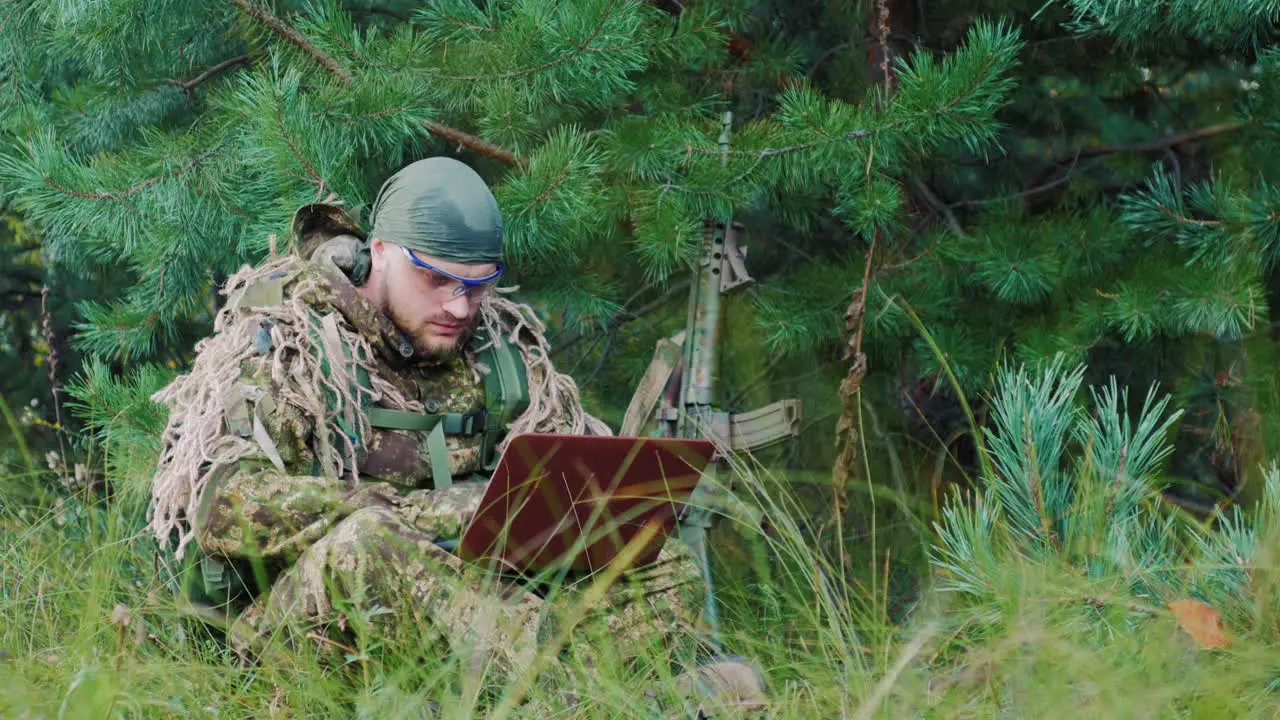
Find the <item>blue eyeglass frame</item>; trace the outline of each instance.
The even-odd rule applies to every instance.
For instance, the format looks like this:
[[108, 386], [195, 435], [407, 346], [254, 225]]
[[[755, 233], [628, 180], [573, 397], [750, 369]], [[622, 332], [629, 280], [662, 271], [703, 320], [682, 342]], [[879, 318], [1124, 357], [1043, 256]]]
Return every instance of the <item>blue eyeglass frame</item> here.
[[451, 294], [451, 297], [457, 297], [465, 293], [469, 296], [471, 288], [486, 285], [493, 283], [503, 275], [504, 269], [501, 263], [496, 263], [497, 268], [495, 272], [483, 278], [466, 278], [458, 276], [436, 267], [420, 259], [408, 247], [400, 247], [413, 265], [419, 268], [433, 271], [451, 279], [461, 283]]

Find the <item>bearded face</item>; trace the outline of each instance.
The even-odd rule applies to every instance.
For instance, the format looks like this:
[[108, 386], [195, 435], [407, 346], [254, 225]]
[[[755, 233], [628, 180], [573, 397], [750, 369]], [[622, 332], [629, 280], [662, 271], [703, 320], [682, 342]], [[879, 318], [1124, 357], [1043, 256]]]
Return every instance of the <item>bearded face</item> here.
[[446, 261], [419, 253], [411, 256], [398, 246], [374, 238], [370, 246], [372, 265], [370, 275], [361, 291], [406, 334], [419, 353], [438, 358], [448, 358], [464, 347], [474, 333], [478, 304], [485, 291], [483, 287], [466, 292], [458, 290], [464, 284], [448, 275], [472, 279], [488, 277], [497, 270], [494, 264], [473, 265]]

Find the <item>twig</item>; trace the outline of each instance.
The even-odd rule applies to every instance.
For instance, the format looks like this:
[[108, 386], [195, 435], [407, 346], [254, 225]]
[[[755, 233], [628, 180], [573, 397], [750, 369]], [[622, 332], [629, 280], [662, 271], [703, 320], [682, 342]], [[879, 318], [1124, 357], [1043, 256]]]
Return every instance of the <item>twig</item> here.
[[49, 349], [49, 354], [47, 358], [48, 371], [59, 451], [62, 468], [64, 474], [69, 469], [63, 436], [64, 432], [60, 409], [59, 380], [57, 371], [59, 356], [57, 349], [57, 338], [53, 326], [52, 317], [47, 308], [47, 300], [51, 289], [46, 283], [41, 290], [40, 316], [43, 335]]
[[681, 281], [667, 289], [662, 296], [637, 309], [623, 312], [616, 314], [610, 324], [615, 328], [626, 322], [641, 318], [661, 308], [677, 295], [688, 291], [690, 281]]
[[358, 651], [350, 647], [323, 636], [313, 631], [308, 633], [306, 637], [321, 643], [327, 644], [342, 650], [354, 657], [365, 659]]
[[887, 0], [877, 0], [877, 19], [878, 41], [880, 53], [880, 70], [884, 93], [884, 101], [887, 102], [893, 87], [894, 77], [889, 70], [892, 54], [892, 50], [888, 43], [889, 29], [889, 9]]
[[1162, 493], [1157, 498], [1162, 502], [1173, 505], [1182, 509], [1198, 513], [1205, 516], [1209, 516], [1222, 510], [1224, 506], [1217, 503], [1211, 505], [1207, 505], [1197, 501], [1167, 493]]
[[235, 66], [249, 62], [254, 57], [254, 53], [246, 53], [246, 54], [226, 60], [208, 69], [193, 79], [184, 83], [176, 80], [172, 82], [181, 86], [182, 90], [187, 93], [191, 93], [197, 87], [211, 78], [220, 73]]
[[[464, 76], [438, 75], [443, 79], [455, 81], [473, 81], [497, 79], [511, 79], [543, 71], [564, 63], [578, 53], [570, 52], [539, 65], [509, 71], [495, 75], [470, 75]], [[592, 48], [588, 47], [602, 31], [613, 11], [613, 2], [605, 8], [597, 25], [585, 41], [579, 43], [570, 38], [566, 38], [570, 44], [574, 46], [577, 52], [593, 52], [614, 51], [622, 49], [628, 46], [619, 46], [612, 48]]]
[[687, 155], [698, 154], [718, 156], [722, 155], [737, 156], [757, 156], [757, 162], [766, 158], [783, 155], [816, 147], [829, 143], [844, 140], [854, 140], [872, 136], [891, 129], [895, 129], [907, 124], [907, 121], [899, 121], [876, 129], [858, 129], [835, 135], [831, 135], [819, 140], [782, 147], [757, 150], [725, 150], [719, 147], [708, 147], [696, 146], [689, 143], [681, 144]]
[[806, 77], [811, 79], [818, 69], [832, 56], [839, 51], [850, 47], [853, 43], [846, 42], [835, 45], [821, 54], [810, 67], [806, 73]]
[[309, 42], [295, 29], [269, 11], [256, 5], [248, 0], [233, 0], [233, 4], [251, 17], [263, 24], [274, 33], [296, 47], [339, 78], [341, 82], [346, 83], [352, 81], [352, 76], [324, 51]]
[[1068, 181], [1071, 176], [1070, 168], [1062, 178], [1041, 184], [1041, 180], [1053, 172], [1053, 167], [1060, 165], [1070, 159], [1072, 169], [1081, 158], [1096, 157], [1127, 152], [1166, 152], [1179, 145], [1196, 140], [1239, 129], [1249, 123], [1245, 121], [1237, 121], [1210, 126], [1196, 130], [1169, 136], [1147, 143], [1132, 145], [1106, 145], [1081, 147], [1063, 154], [1050, 161], [1049, 168], [1037, 174], [1031, 181], [1035, 186], [1017, 195], [990, 200], [968, 201], [952, 206], [984, 204], [1014, 197], [1024, 197], [1051, 189]]
[[308, 173], [312, 178], [319, 188], [324, 188], [326, 184], [324, 178], [320, 176], [314, 168], [310, 165], [290, 138], [285, 128], [280, 103], [277, 106], [276, 117], [277, 125], [282, 139], [296, 159]]
[[[306, 40], [298, 31], [268, 11], [255, 5], [247, 0], [233, 0], [233, 4], [264, 25], [275, 34], [296, 47], [338, 78], [344, 85], [353, 79], [352, 75], [326, 53]], [[511, 151], [457, 129], [435, 122], [428, 122], [424, 125], [430, 133], [450, 142], [473, 150], [500, 161], [509, 166], [523, 168], [527, 163]]]
[[1222, 225], [1224, 221], [1218, 220], [1201, 220], [1188, 217], [1182, 214], [1160, 202], [1153, 202], [1161, 211], [1161, 212], [1170, 218], [1179, 222], [1196, 226], [1206, 227], [1210, 227]]
[[974, 200], [961, 201], [948, 205], [947, 209], [953, 209], [958, 207], [990, 204], [1018, 198], [1024, 198], [1047, 191], [1070, 181], [1074, 164], [1062, 177], [1028, 189], [1021, 192], [997, 197]]
[[1153, 142], [1133, 145], [1107, 145], [1082, 147], [1056, 158], [1052, 163], [1060, 164], [1070, 159], [1089, 157], [1127, 152], [1150, 152], [1161, 151], [1188, 142], [1240, 129], [1246, 125], [1247, 121], [1233, 121], [1161, 138]]
[[[775, 369], [785, 356], [780, 353], [774, 355], [761, 371], [741, 388], [738, 392], [725, 403], [726, 407], [732, 408], [747, 399], [749, 393], [769, 380], [769, 375]], [[814, 375], [816, 371], [810, 371], [804, 375], [810, 376]], [[793, 376], [789, 378], [793, 381], [798, 378]], [[817, 372], [821, 372], [824, 368], [819, 367]]]
[[859, 300], [862, 306], [857, 315], [856, 341], [853, 356], [855, 364], [859, 362], [859, 358], [864, 358], [860, 361], [865, 364], [865, 357], [862, 351], [862, 343], [863, 339], [866, 296], [869, 291], [872, 272], [872, 265], [878, 237], [878, 232], [872, 236], [872, 242], [869, 248], [864, 268], [864, 273]]
[[49, 173], [42, 173], [42, 177], [47, 186], [63, 194], [80, 199], [93, 200], [112, 200], [118, 202], [132, 212], [137, 212], [137, 208], [122, 199], [122, 196], [115, 193], [92, 193], [76, 191], [66, 187], [56, 182], [51, 178]]
[[601, 371], [616, 341], [617, 337], [618, 328], [614, 327], [609, 332], [606, 338], [604, 346], [601, 350], [599, 357], [591, 373], [585, 377], [582, 383], [584, 387], [590, 386]]
[[[612, 332], [626, 323], [643, 317], [656, 311], [671, 301], [675, 296], [688, 290], [690, 282], [686, 280], [675, 284], [669, 288], [658, 298], [635, 310], [618, 312], [608, 319], [605, 326]], [[569, 339], [552, 350], [551, 356], [556, 357], [575, 345], [586, 337], [586, 333], [580, 333]]]
[[954, 233], [962, 238], [967, 236], [951, 207], [941, 201], [925, 183], [915, 173], [911, 173], [910, 178], [927, 202], [945, 217]]
[[[837, 422], [835, 444], [839, 453], [832, 472], [833, 516], [838, 529], [841, 525], [841, 517], [847, 502], [845, 487], [849, 477], [853, 474], [855, 455], [855, 432], [861, 435], [861, 428], [855, 426], [854, 409], [862, 382], [867, 372], [867, 358], [862, 349], [866, 298], [869, 291], [873, 260], [879, 235], [875, 231], [867, 254], [862, 285], [852, 293], [853, 298], [844, 316], [846, 329], [851, 335], [845, 349], [844, 358], [851, 361], [850, 368], [838, 391], [842, 412]], [[839, 545], [841, 569], [845, 568], [843, 538]], [[874, 494], [872, 500], [872, 520], [874, 533]]]
[[533, 201], [532, 206], [537, 207], [545, 203], [562, 183], [570, 170], [571, 163], [565, 163], [555, 179], [550, 182], [545, 190]]
[[138, 209], [123, 200], [156, 183], [182, 174], [199, 165], [206, 159], [222, 147], [228, 140], [224, 139], [208, 150], [196, 156], [181, 166], [139, 182], [123, 191], [117, 192], [96, 193], [80, 192], [65, 187], [52, 180], [48, 173], [43, 174], [46, 185], [64, 194], [81, 199], [98, 200], [115, 200], [136, 213]]
[[178, 176], [200, 165], [209, 157], [220, 149], [228, 140], [224, 139], [205, 152], [196, 156], [183, 165], [165, 173], [140, 182], [129, 188], [124, 194], [125, 198], [162, 180]]

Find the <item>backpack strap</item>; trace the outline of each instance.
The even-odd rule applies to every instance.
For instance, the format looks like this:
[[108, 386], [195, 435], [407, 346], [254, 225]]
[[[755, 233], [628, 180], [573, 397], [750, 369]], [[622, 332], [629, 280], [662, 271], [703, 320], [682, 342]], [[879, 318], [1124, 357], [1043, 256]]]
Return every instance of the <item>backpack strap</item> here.
[[[427, 445], [435, 488], [451, 485], [452, 478], [448, 471], [446, 435], [472, 437], [483, 434], [480, 458], [481, 466], [485, 473], [492, 473], [498, 462], [495, 449], [510, 423], [528, 408], [529, 400], [527, 371], [517, 349], [500, 338], [478, 353], [477, 360], [489, 368], [484, 377], [485, 407], [479, 411], [463, 413], [418, 413], [373, 407], [368, 409], [369, 424], [374, 428], [429, 432]], [[477, 337], [477, 343], [486, 344], [487, 338]]]
[[488, 366], [489, 371], [484, 378], [487, 414], [481, 453], [481, 464], [485, 471], [491, 473], [496, 467], [498, 459], [494, 450], [509, 425], [527, 409], [530, 400], [526, 365], [516, 349], [499, 334], [476, 358]]
[[445, 437], [448, 425], [456, 425], [458, 421], [446, 422], [451, 419], [447, 415], [420, 413], [373, 407], [368, 412], [370, 426], [376, 428], [409, 431], [428, 432], [427, 443], [428, 457], [432, 475], [433, 487], [437, 488], [448, 487], [453, 483], [448, 464], [448, 448]]
[[369, 424], [374, 428], [424, 432], [428, 432], [427, 447], [434, 488], [447, 487], [452, 484], [452, 476], [449, 470], [446, 435], [470, 437], [485, 432], [487, 411], [483, 409], [477, 412], [437, 414], [412, 412], [373, 407], [368, 410]]
[[[449, 469], [446, 436], [472, 437], [483, 434], [480, 457], [481, 465], [486, 473], [491, 473], [496, 467], [498, 459], [494, 451], [509, 424], [528, 407], [529, 399], [527, 372], [523, 360], [516, 349], [500, 337], [478, 354], [477, 359], [489, 368], [484, 378], [485, 407], [477, 411], [461, 413], [422, 413], [375, 407], [365, 407], [371, 428], [428, 433], [427, 446], [434, 488], [447, 487], [453, 483]], [[372, 386], [367, 373], [357, 367], [355, 376], [362, 387], [368, 389]], [[477, 336], [477, 343], [486, 344], [487, 338]], [[350, 351], [344, 344], [339, 344], [348, 355]], [[343, 427], [350, 434], [355, 429]], [[339, 425], [343, 423], [339, 412]]]

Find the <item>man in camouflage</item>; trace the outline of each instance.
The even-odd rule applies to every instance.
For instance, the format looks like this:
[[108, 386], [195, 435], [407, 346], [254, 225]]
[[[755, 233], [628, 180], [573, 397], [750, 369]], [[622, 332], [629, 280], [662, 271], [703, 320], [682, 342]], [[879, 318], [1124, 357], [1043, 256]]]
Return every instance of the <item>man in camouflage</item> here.
[[[388, 636], [430, 628], [445, 648], [506, 676], [526, 669], [554, 624], [556, 601], [575, 602], [573, 590], [547, 594], [484, 575], [441, 546], [458, 535], [475, 509], [501, 444], [486, 432], [486, 368], [483, 351], [506, 341], [518, 349], [529, 397], [522, 408], [496, 420], [507, 438], [519, 432], [609, 433], [608, 427], [582, 410], [574, 381], [551, 368], [543, 329], [528, 307], [511, 302], [495, 286], [501, 274], [502, 220], [495, 200], [478, 174], [451, 158], [432, 158], [409, 165], [385, 183], [373, 208], [368, 235], [336, 205], [307, 206], [295, 216], [289, 253], [231, 278], [213, 336], [199, 344], [193, 369], [155, 397], [170, 406], [170, 423], [153, 489], [152, 528], [163, 543], [177, 535], [180, 559], [195, 540], [199, 582], [212, 600], [234, 612], [232, 639], [331, 637], [361, 626]], [[687, 656], [696, 650], [696, 621], [704, 590], [700, 573], [678, 540], [672, 539], [654, 564], [628, 572], [581, 624], [606, 629], [624, 658], [662, 649]], [[370, 420], [376, 409], [473, 419], [471, 432], [440, 433], [380, 426]]]

